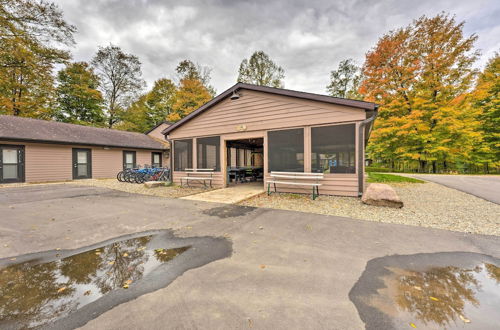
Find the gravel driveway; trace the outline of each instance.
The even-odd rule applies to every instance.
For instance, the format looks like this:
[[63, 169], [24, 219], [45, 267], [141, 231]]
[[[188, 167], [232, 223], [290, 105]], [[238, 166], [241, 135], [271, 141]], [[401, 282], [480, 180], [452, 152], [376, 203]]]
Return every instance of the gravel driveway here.
[[495, 203], [500, 205], [500, 176], [494, 176], [490, 175], [486, 176], [472, 175], [443, 175], [421, 174], [397, 174], [424, 180], [429, 181], [462, 191]]
[[240, 205], [275, 208], [348, 217], [379, 222], [403, 224], [417, 226], [428, 227], [472, 233], [500, 236], [500, 205], [485, 200], [435, 183], [425, 183], [421, 184], [411, 183], [396, 183], [392, 185], [405, 204], [404, 208], [398, 209], [365, 205], [358, 198], [331, 196], [321, 196], [313, 202], [309, 195], [285, 194], [273, 194], [269, 196], [264, 194], [242, 202]]

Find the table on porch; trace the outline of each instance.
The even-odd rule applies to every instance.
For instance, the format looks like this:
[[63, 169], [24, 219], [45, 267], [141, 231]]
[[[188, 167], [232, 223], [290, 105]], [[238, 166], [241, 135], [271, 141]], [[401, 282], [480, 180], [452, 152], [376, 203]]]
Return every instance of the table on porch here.
[[257, 181], [258, 178], [262, 176], [263, 172], [263, 167], [255, 167], [249, 166], [251, 167], [228, 167], [227, 176], [228, 174], [228, 182], [231, 182], [240, 183], [248, 182], [247, 179], [250, 181]]

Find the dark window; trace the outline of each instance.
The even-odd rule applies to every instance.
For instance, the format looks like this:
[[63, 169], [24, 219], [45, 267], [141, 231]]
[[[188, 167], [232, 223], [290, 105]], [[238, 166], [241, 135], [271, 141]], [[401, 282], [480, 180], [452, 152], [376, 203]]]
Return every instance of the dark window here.
[[268, 153], [269, 171], [304, 172], [304, 132], [302, 128], [300, 129], [294, 129], [275, 131], [268, 131]]
[[19, 182], [24, 182], [24, 146], [6, 145], [0, 145], [0, 183]]
[[137, 167], [136, 160], [136, 152], [134, 151], [123, 151], [123, 168], [126, 169], [135, 168]]
[[215, 137], [199, 138], [197, 140], [197, 167], [205, 169], [213, 169], [216, 171], [220, 171], [220, 136]]
[[152, 167], [162, 167], [162, 153], [160, 152], [152, 152], [152, 154], [151, 163]]
[[345, 125], [339, 125], [320, 127], [313, 127], [311, 130], [312, 146], [312, 171], [320, 173], [355, 173], [355, 124], [349, 124]]
[[183, 171], [187, 168], [193, 168], [192, 161], [192, 139], [186, 140], [178, 140], [174, 141], [174, 171]]

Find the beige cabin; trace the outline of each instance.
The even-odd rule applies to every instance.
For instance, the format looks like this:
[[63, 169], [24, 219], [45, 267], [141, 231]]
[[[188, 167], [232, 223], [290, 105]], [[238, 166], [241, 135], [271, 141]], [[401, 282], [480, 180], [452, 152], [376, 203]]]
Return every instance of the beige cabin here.
[[146, 134], [86, 126], [14, 116], [0, 115], [0, 184], [9, 183], [26, 182], [30, 183], [39, 182], [62, 181], [81, 179], [88, 179], [115, 178], [118, 172], [126, 168], [133, 168], [146, 165], [158, 167], [169, 167], [169, 147], [160, 131], [168, 127], [169, 123], [161, 123], [146, 133]]
[[[248, 182], [261, 182], [264, 188], [272, 172], [323, 173], [320, 194], [347, 196], [360, 196], [364, 188], [364, 152], [366, 143], [377, 112], [377, 105], [373, 103], [255, 85], [238, 83], [178, 122], [168, 127], [162, 132], [173, 147], [171, 161], [173, 181], [179, 185], [181, 179], [194, 169], [213, 169], [213, 186], [219, 187]], [[308, 189], [298, 186], [282, 186], [279, 191], [306, 193]]]

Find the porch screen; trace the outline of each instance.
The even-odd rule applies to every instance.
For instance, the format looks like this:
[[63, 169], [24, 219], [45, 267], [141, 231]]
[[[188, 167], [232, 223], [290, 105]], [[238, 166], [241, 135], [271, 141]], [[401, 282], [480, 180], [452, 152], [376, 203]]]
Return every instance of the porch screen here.
[[312, 146], [312, 171], [319, 173], [355, 173], [355, 124], [348, 124], [344, 125], [339, 125], [320, 127], [313, 127], [311, 130]]
[[188, 140], [178, 140], [174, 141], [174, 171], [183, 171], [187, 168], [192, 168], [192, 140], [190, 139]]
[[298, 129], [294, 129], [274, 131], [268, 131], [268, 155], [269, 171], [300, 172], [304, 172], [304, 132], [302, 128]]
[[220, 171], [220, 136], [215, 137], [199, 138], [197, 140], [197, 168], [209, 169], [213, 169], [216, 171]]

